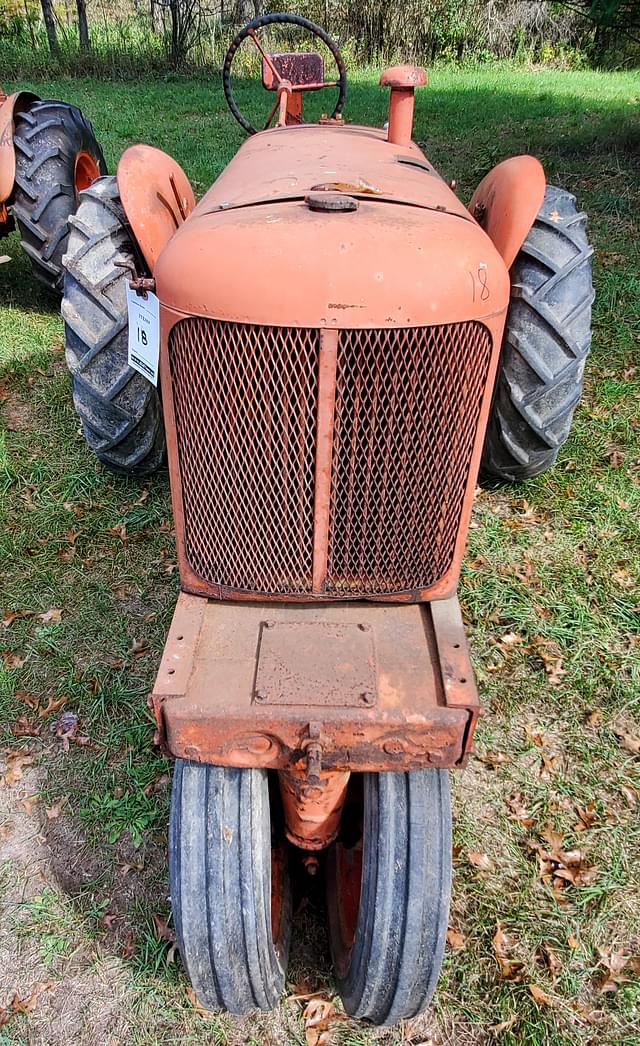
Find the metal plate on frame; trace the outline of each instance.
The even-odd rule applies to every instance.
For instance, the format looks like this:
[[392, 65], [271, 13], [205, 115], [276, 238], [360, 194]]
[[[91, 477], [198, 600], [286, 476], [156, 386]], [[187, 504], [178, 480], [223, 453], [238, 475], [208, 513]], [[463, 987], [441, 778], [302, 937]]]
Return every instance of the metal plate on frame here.
[[377, 693], [376, 665], [372, 628], [366, 623], [340, 623], [328, 621], [309, 621], [280, 620], [262, 623], [254, 696], [255, 702], [268, 705], [301, 705], [347, 707], [370, 707], [375, 705]]

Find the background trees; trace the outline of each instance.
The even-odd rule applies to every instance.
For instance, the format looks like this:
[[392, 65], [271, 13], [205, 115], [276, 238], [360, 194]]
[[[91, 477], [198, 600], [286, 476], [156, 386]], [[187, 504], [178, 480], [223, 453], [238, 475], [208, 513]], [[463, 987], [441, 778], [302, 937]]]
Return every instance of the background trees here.
[[637, 64], [640, 60], [640, 3], [636, 0], [305, 0], [265, 3], [260, 0], [2, 0], [0, 15], [0, 59], [5, 77], [41, 71], [83, 72], [117, 76], [152, 74], [168, 67], [176, 69], [218, 66], [225, 46], [237, 27], [264, 10], [289, 9], [320, 22], [336, 37], [355, 61], [365, 62], [407, 59], [429, 64], [437, 60], [474, 62], [505, 58], [562, 65]]

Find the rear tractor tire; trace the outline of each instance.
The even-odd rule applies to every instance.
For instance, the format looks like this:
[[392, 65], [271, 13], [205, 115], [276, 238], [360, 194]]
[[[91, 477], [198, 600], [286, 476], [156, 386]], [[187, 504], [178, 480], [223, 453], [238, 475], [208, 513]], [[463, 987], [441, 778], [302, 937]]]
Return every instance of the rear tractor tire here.
[[481, 464], [481, 479], [487, 482], [519, 482], [537, 476], [554, 465], [560, 448], [568, 438], [574, 412], [581, 396], [585, 363], [591, 345], [592, 267], [592, 249], [587, 238], [585, 214], [577, 211], [575, 198], [563, 189], [548, 185], [541, 209], [511, 269], [511, 298]]
[[255, 1008], [267, 1010], [275, 1008], [284, 987], [291, 928], [291, 911], [286, 842], [271, 809], [267, 771], [259, 769], [234, 769], [178, 760], [175, 765], [169, 835], [169, 872], [171, 896], [177, 939], [183, 962], [200, 1003], [209, 1010], [224, 1008], [239, 1016]]
[[16, 173], [11, 208], [20, 234], [22, 246], [29, 257], [35, 276], [53, 292], [61, 294], [63, 281], [62, 257], [66, 249], [69, 232], [68, 219], [76, 210], [80, 192], [107, 171], [102, 151], [90, 123], [76, 106], [57, 101], [37, 101], [28, 110], [16, 114], [14, 138]]
[[415, 1016], [428, 1006], [438, 979], [446, 942], [451, 882], [451, 813], [448, 772], [431, 769], [405, 773], [369, 773], [362, 775], [361, 828], [354, 831], [354, 818], [344, 820], [341, 834], [329, 853], [327, 873], [329, 933], [335, 972], [344, 1007], [349, 1014], [377, 1025], [389, 1025]]
[[71, 232], [66, 256], [62, 315], [65, 322], [66, 361], [72, 377], [73, 398], [86, 442], [103, 464], [117, 472], [140, 476], [149, 475], [159, 468], [165, 458], [165, 441], [161, 403], [157, 388], [128, 364], [128, 321], [126, 295], [127, 282], [133, 268], [141, 269], [132, 235], [119, 199], [116, 177], [110, 176], [99, 179], [82, 193], [78, 210], [70, 219]]

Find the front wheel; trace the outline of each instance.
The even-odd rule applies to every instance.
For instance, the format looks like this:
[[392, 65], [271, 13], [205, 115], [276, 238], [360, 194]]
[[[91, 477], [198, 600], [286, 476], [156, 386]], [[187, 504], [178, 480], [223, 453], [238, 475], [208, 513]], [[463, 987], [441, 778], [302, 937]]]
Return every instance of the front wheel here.
[[355, 786], [362, 785], [362, 799], [348, 798], [342, 833], [330, 851], [327, 874], [330, 941], [337, 981], [346, 1012], [377, 1025], [388, 1025], [416, 1015], [427, 1007], [437, 983], [446, 941], [451, 881], [451, 811], [448, 773], [443, 770], [426, 770], [407, 773], [369, 773], [353, 779]]
[[165, 437], [159, 390], [128, 364], [128, 323], [126, 289], [132, 270], [139, 267], [137, 250], [120, 201], [116, 176], [99, 179], [82, 193], [77, 213], [70, 218], [71, 230], [65, 261], [64, 293], [61, 310], [65, 325], [66, 362], [71, 374], [74, 405], [81, 422], [85, 440], [101, 462], [114, 471], [141, 477], [151, 474], [163, 464], [165, 453]]
[[267, 770], [237, 769], [212, 766], [177, 760], [174, 776], [169, 837], [169, 871], [172, 906], [181, 956], [200, 1003], [207, 1009], [223, 1008], [240, 1016], [255, 1008], [269, 1010], [276, 1006], [284, 986], [291, 927], [291, 913], [286, 842], [276, 818], [271, 813]]

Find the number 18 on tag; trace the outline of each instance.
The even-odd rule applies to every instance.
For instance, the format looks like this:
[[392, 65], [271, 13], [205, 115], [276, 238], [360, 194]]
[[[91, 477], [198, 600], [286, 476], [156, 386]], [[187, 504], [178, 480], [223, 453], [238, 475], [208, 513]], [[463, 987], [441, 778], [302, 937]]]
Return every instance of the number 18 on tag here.
[[128, 362], [131, 367], [140, 373], [154, 385], [158, 385], [158, 373], [160, 340], [159, 299], [151, 291], [140, 295], [127, 285], [127, 302], [129, 326], [128, 347]]

